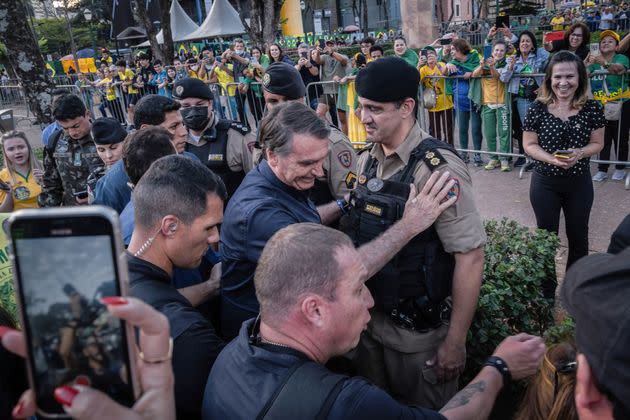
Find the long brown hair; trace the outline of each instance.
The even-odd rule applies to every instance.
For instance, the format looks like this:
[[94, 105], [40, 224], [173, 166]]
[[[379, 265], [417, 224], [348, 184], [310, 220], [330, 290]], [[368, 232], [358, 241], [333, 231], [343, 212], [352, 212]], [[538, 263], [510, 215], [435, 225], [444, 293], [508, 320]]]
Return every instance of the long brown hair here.
[[582, 28], [582, 42], [578, 48], [584, 47], [588, 47], [590, 43], [590, 39], [591, 35], [588, 26], [582, 22], [573, 23], [565, 33], [563, 38], [567, 46], [569, 45], [569, 38], [576, 28]]
[[578, 56], [571, 52], [567, 51], [560, 51], [553, 56], [547, 67], [543, 84], [536, 100], [546, 105], [555, 102], [557, 98], [551, 87], [552, 81], [553, 68], [557, 64], [566, 62], [571, 63], [575, 63], [578, 74], [578, 87], [571, 101], [571, 107], [575, 109], [581, 109], [588, 99], [588, 91], [589, 87], [586, 69], [584, 63]]
[[517, 413], [513, 420], [578, 420], [574, 399], [577, 367], [575, 362], [577, 351], [573, 344], [565, 342], [550, 347], [547, 351], [538, 374], [531, 379], [525, 396]]
[[6, 133], [0, 137], [0, 143], [2, 148], [2, 152], [4, 164], [4, 168], [6, 168], [10, 175], [12, 183], [15, 184], [16, 183], [15, 174], [15, 168], [12, 162], [11, 163], [7, 157], [5, 147], [5, 141], [9, 139], [15, 138], [19, 138], [23, 140], [26, 144], [28, 151], [30, 170], [37, 169], [43, 169], [42, 165], [36, 157], [34, 151], [27, 138], [25, 133], [21, 131], [14, 130]]

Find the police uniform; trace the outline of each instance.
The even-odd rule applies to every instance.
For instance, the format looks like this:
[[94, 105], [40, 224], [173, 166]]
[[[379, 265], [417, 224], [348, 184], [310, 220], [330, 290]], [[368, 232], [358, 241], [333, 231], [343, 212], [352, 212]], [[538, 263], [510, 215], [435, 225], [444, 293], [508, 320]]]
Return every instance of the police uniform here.
[[[315, 180], [315, 184], [311, 191], [311, 200], [317, 205], [327, 204], [336, 199], [340, 199], [350, 192], [356, 178], [356, 153], [348, 137], [334, 126], [330, 126], [331, 131], [329, 137], [329, 153], [323, 164], [324, 176]], [[280, 62], [269, 65], [263, 78], [263, 88], [270, 93], [284, 96], [288, 100], [302, 99], [305, 94], [305, 86], [299, 72], [292, 66], [286, 63]], [[257, 164], [262, 158], [260, 145], [253, 149], [253, 159]]]
[[[186, 151], [193, 154], [211, 170], [220, 176], [226, 186], [229, 199], [239, 186], [246, 173], [252, 169], [253, 163], [252, 151], [255, 143], [255, 137], [247, 126], [235, 121], [218, 119], [215, 114], [198, 139], [189, 131], [186, 147]], [[213, 100], [213, 95], [208, 86], [198, 79], [187, 78], [176, 82], [173, 91], [175, 99], [196, 98]], [[183, 121], [186, 125], [186, 117]]]
[[[376, 143], [368, 150], [359, 155], [357, 185], [351, 196], [349, 213], [342, 221], [342, 228], [358, 246], [370, 241], [402, 217], [411, 182], [420, 192], [434, 170], [449, 171], [456, 184], [449, 193], [457, 196], [456, 203], [444, 211], [432, 226], [414, 238], [367, 283], [375, 299], [375, 305], [370, 323], [358, 346], [355, 359], [359, 374], [365, 376], [397, 398], [416, 405], [437, 409], [443, 406], [457, 391], [457, 380], [438, 385], [434, 367], [425, 367], [425, 362], [435, 357], [439, 346], [447, 335], [450, 312], [450, 298], [453, 274], [455, 266], [454, 253], [466, 253], [482, 246], [486, 239], [484, 228], [474, 203], [471, 179], [466, 166], [453, 148], [445, 143], [431, 138], [416, 122], [401, 145], [387, 157], [380, 143]], [[387, 69], [386, 62], [375, 61], [380, 68]], [[414, 97], [412, 92], [399, 97]], [[379, 102], [394, 102], [390, 98]], [[364, 91], [360, 96], [370, 98]]]
[[221, 120], [216, 116], [211, 126], [204, 131], [199, 140], [195, 141], [190, 133], [187, 142], [185, 150], [197, 156], [201, 162], [205, 162], [206, 166], [221, 177], [226, 186], [230, 198], [240, 184], [244, 177], [253, 167], [252, 154], [251, 150], [255, 142], [255, 138], [247, 126], [235, 121]]
[[46, 149], [44, 155], [44, 177], [42, 191], [38, 198], [39, 207], [77, 206], [76, 197], [72, 194], [87, 191], [87, 178], [97, 168], [103, 165], [102, 161], [96, 151], [96, 146], [93, 141], [90, 134], [78, 140], [74, 140], [62, 132], [60, 137], [52, 139], [50, 146], [55, 146], [50, 150]]

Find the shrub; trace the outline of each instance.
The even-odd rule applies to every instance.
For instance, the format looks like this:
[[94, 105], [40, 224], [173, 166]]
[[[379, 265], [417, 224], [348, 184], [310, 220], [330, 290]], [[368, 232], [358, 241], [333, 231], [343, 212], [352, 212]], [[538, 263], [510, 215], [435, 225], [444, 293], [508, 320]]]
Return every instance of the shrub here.
[[557, 235], [539, 229], [531, 230], [511, 220], [504, 219], [500, 221], [486, 221], [485, 228], [488, 238], [485, 248], [485, 258], [484, 271], [478, 307], [467, 337], [468, 356], [466, 370], [462, 376], [462, 384], [473, 378], [480, 369], [485, 360], [505, 337], [521, 332], [525, 332], [541, 336], [553, 323], [553, 302], [543, 297], [542, 290], [543, 279], [555, 278], [555, 256], [560, 243]]

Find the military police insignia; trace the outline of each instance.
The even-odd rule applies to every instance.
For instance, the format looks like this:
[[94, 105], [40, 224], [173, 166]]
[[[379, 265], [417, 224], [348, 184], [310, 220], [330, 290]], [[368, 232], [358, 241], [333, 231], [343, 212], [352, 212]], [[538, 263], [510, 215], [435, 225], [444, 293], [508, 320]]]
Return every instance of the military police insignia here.
[[271, 77], [269, 73], [265, 73], [262, 80], [263, 86], [268, 87], [271, 82]]
[[442, 164], [447, 163], [446, 159], [442, 155], [437, 149], [432, 149], [427, 151], [422, 158], [424, 162], [430, 169], [432, 171]]
[[352, 156], [350, 151], [346, 150], [341, 152], [337, 156], [339, 161], [344, 167], [348, 168], [351, 166], [352, 162]]
[[352, 172], [348, 172], [348, 173], [345, 179], [345, 183], [347, 188], [349, 189], [353, 189], [357, 180], [357, 178], [356, 174]]

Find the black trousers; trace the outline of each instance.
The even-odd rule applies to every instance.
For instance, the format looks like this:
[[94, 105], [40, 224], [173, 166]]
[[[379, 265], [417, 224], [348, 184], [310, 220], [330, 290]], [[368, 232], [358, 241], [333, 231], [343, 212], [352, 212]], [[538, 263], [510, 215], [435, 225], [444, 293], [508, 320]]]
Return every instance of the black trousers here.
[[[625, 101], [622, 106], [621, 116], [620, 120], [608, 120], [605, 127], [604, 140], [604, 146], [599, 155], [600, 160], [609, 160], [611, 156], [611, 150], [614, 143], [616, 154], [616, 160], [621, 161], [628, 161], [628, 144], [630, 125], [630, 101]], [[598, 165], [598, 170], [606, 173], [610, 165], [602, 163]], [[615, 169], [623, 169], [627, 166], [624, 164], [616, 164]]]
[[[578, 176], [568, 177], [554, 177], [541, 175], [535, 172], [532, 176], [530, 187], [530, 200], [536, 217], [537, 227], [558, 234], [559, 228], [560, 212], [564, 212], [569, 251], [568, 255], [567, 268], [582, 257], [588, 255], [588, 229], [590, 213], [594, 196], [592, 180], [588, 172]], [[549, 290], [546, 290], [545, 296], [549, 297]], [[552, 285], [546, 285], [548, 289]]]

